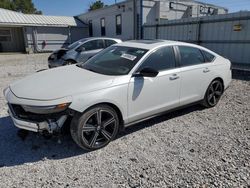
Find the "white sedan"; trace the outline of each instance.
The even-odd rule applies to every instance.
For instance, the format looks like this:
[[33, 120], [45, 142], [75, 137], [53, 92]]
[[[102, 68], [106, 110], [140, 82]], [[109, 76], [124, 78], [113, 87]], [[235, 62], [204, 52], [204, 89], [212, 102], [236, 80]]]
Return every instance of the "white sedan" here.
[[78, 64], [40, 72], [15, 82], [3, 91], [9, 106], [9, 113], [15, 125], [19, 128], [37, 132], [45, 132], [53, 133], [61, 130], [66, 120], [71, 120], [70, 129], [72, 137], [77, 144], [84, 149], [89, 150], [98, 149], [105, 146], [116, 137], [120, 129], [171, 110], [175, 109], [199, 102], [207, 107], [214, 107], [218, 102], [224, 91], [229, 85], [231, 81], [231, 65], [230, 61], [207, 49], [196, 45], [181, 42], [157, 40], [143, 40], [139, 41], [131, 41], [117, 44], [107, 48], [83, 64]]

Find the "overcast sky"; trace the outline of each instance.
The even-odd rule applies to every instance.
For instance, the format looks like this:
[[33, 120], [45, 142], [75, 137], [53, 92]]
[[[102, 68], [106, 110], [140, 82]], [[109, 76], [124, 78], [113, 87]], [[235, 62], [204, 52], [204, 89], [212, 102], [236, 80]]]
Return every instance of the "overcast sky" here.
[[[42, 10], [44, 15], [55, 15], [74, 16], [87, 11], [89, 6], [94, 0], [33, 0], [34, 3], [37, 9]], [[241, 10], [249, 10], [250, 12], [250, 0], [200, 0], [200, 1], [217, 5], [222, 6], [228, 8], [230, 12], [235, 12]], [[104, 3], [109, 5], [114, 3], [116, 1], [114, 0], [103, 0]], [[117, 0], [118, 3], [122, 0]]]

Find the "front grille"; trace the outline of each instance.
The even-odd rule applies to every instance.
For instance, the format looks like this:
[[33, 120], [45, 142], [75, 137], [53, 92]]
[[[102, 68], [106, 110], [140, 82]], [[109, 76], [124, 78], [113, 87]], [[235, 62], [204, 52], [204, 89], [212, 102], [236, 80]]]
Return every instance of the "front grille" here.
[[61, 113], [45, 114], [36, 114], [31, 112], [27, 112], [23, 109], [21, 105], [13, 104], [9, 104], [9, 107], [15, 117], [16, 116], [18, 119], [31, 121], [38, 122], [42, 122], [50, 120], [56, 120], [60, 118], [61, 116], [66, 114], [66, 111], [60, 112]]

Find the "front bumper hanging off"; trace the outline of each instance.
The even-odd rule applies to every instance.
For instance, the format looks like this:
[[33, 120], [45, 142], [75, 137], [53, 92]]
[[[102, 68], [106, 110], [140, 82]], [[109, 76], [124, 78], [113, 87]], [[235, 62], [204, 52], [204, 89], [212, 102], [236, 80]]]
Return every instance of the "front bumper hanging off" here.
[[18, 116], [15, 112], [11, 105], [9, 103], [9, 109], [8, 111], [11, 118], [12, 119], [15, 126], [21, 129], [23, 129], [35, 132], [40, 132], [47, 131], [50, 133], [60, 130], [67, 119], [68, 117], [68, 115], [64, 114], [59, 117], [55, 120], [49, 119], [42, 121], [38, 121], [23, 119], [19, 117]]

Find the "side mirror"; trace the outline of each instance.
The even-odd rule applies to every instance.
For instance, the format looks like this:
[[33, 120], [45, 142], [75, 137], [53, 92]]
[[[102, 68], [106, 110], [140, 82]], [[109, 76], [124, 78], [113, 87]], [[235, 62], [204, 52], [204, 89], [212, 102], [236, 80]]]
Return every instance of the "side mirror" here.
[[133, 75], [135, 77], [142, 77], [140, 76], [145, 77], [156, 77], [157, 76], [159, 72], [157, 70], [147, 67], [144, 68], [139, 72]]
[[78, 52], [82, 52], [86, 50], [83, 46], [81, 46], [77, 48], [76, 51]]

